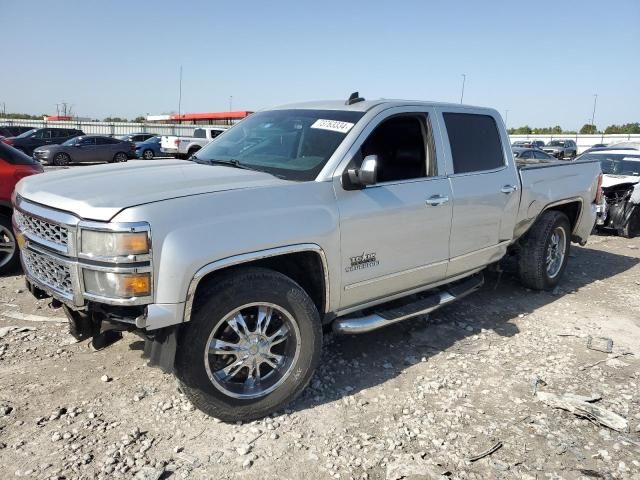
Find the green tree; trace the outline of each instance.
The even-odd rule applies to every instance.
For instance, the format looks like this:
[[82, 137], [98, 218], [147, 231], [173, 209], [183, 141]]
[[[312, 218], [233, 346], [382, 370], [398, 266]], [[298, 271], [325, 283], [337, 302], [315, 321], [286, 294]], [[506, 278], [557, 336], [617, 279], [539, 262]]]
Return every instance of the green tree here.
[[138, 123], [145, 123], [146, 121], [146, 117], [144, 116], [137, 116], [133, 121], [133, 122]]
[[42, 120], [45, 115], [47, 115], [48, 114], [37, 115], [33, 115], [22, 113], [7, 113], [4, 118], [11, 119], [25, 119], [38, 120]]
[[609, 125], [605, 130], [604, 134], [640, 134], [640, 123], [637, 122], [633, 123], [629, 123], [621, 125]]
[[524, 125], [526, 126], [510, 129], [509, 132], [511, 134], [516, 134], [520, 135], [527, 134], [532, 134], [532, 130], [528, 125]]
[[584, 124], [581, 128], [579, 132], [581, 134], [594, 134], [598, 133], [597, 128], [594, 124]]
[[120, 122], [127, 122], [129, 121], [125, 118], [117, 117], [107, 117], [102, 120], [105, 122], [111, 122], [115, 123]]

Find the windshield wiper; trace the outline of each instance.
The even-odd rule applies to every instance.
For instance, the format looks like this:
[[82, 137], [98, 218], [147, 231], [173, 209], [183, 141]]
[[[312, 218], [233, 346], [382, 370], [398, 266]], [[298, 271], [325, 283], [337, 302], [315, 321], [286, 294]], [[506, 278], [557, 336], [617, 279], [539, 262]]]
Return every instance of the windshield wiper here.
[[203, 161], [212, 165], [217, 165], [230, 166], [236, 168], [248, 170], [261, 171], [255, 168], [242, 164], [236, 159], [222, 160], [217, 160], [207, 160]]
[[285, 178], [284, 176], [262, 169], [244, 164], [235, 159], [223, 160], [214, 159], [208, 160], [201, 159], [194, 155], [189, 158], [196, 163], [210, 165], [216, 165], [227, 166], [229, 167], [266, 173], [281, 179]]

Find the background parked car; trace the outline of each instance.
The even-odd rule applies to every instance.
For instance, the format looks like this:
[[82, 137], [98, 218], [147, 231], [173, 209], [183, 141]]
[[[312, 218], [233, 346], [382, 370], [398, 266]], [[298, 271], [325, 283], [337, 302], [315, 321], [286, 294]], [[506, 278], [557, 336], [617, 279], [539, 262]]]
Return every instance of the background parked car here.
[[559, 159], [574, 159], [577, 155], [577, 146], [574, 140], [553, 140], [543, 147], [543, 151]]
[[11, 271], [18, 265], [19, 255], [17, 243], [13, 232], [11, 220], [12, 211], [11, 198], [16, 183], [24, 177], [43, 172], [42, 166], [32, 158], [8, 145], [0, 143], [0, 273], [5, 273]]
[[161, 136], [154, 136], [146, 141], [136, 144], [136, 156], [139, 158], [143, 158], [148, 160], [153, 158], [157, 156], [162, 156], [161, 151]]
[[521, 148], [541, 148], [545, 145], [544, 141], [538, 140], [528, 140], [526, 141], [519, 141], [513, 142], [512, 147]]
[[0, 137], [12, 137], [17, 136], [25, 132], [34, 129], [31, 127], [17, 126], [9, 125], [0, 126]]
[[519, 161], [529, 160], [548, 161], [556, 160], [556, 158], [552, 156], [537, 148], [527, 148], [515, 147], [512, 148], [513, 154], [515, 159]]
[[162, 136], [161, 141], [161, 149], [162, 153], [174, 156], [177, 158], [186, 158], [190, 157], [215, 138], [227, 130], [225, 127], [202, 127], [194, 129], [193, 136]]
[[63, 143], [68, 140], [77, 136], [85, 134], [81, 130], [64, 128], [48, 128], [32, 129], [17, 136], [3, 139], [2, 142], [10, 145], [17, 149], [22, 151], [28, 155], [32, 155], [35, 148], [46, 145], [54, 145]]
[[599, 215], [597, 226], [600, 228], [615, 229], [619, 235], [629, 238], [637, 236], [640, 232], [640, 144], [627, 144], [622, 147], [613, 146], [596, 149], [579, 157], [576, 161], [599, 161], [603, 172], [602, 191], [605, 201], [603, 208]]
[[120, 140], [132, 142], [137, 143], [144, 142], [157, 135], [158, 134], [152, 133], [133, 133], [117, 137]]
[[135, 144], [131, 142], [119, 140], [111, 137], [103, 136], [79, 136], [71, 139], [60, 145], [53, 145], [34, 149], [34, 158], [41, 161], [56, 165], [66, 165], [70, 163], [97, 162], [125, 162], [130, 158], [135, 158]]

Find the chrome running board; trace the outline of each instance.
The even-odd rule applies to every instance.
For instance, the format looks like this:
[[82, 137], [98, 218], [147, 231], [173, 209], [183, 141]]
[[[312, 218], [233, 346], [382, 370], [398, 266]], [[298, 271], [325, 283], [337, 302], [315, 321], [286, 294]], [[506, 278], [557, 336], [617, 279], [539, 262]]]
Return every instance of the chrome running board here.
[[427, 314], [459, 299], [479, 289], [484, 283], [484, 276], [480, 273], [458, 282], [444, 286], [421, 295], [417, 298], [412, 295], [412, 301], [397, 306], [398, 301], [391, 302], [394, 306], [387, 304], [387, 308], [380, 308], [385, 306], [379, 306], [373, 313], [358, 317], [346, 317], [336, 319], [333, 323], [333, 332], [340, 334], [358, 334], [370, 332], [408, 319]]

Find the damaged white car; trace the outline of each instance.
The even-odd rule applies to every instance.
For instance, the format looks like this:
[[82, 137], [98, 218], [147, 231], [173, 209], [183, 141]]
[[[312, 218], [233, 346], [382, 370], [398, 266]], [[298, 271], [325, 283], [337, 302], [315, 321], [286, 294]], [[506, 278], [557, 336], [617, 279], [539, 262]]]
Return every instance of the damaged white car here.
[[597, 223], [597, 228], [615, 229], [619, 235], [630, 238], [640, 234], [640, 145], [635, 146], [625, 145], [591, 152], [581, 156], [579, 160], [591, 161], [596, 160], [600, 161], [603, 174], [602, 191], [605, 201], [602, 206]]

